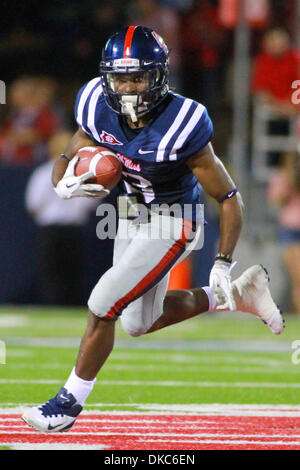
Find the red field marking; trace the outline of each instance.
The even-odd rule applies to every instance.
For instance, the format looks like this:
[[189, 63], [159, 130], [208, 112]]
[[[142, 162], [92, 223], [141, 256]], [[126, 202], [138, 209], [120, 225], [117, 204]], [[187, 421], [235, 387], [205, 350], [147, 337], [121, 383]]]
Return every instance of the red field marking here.
[[141, 413], [131, 414], [116, 414], [86, 412], [78, 418], [76, 423], [68, 433], [38, 433], [23, 422], [19, 414], [0, 414], [0, 443], [5, 445], [21, 443], [26, 444], [55, 444], [62, 446], [67, 444], [86, 445], [93, 445], [101, 449], [112, 450], [184, 450], [221, 449], [232, 450], [247, 449], [251, 450], [262, 449], [283, 450], [300, 449], [300, 417], [284, 416], [241, 416], [174, 414], [145, 414]]

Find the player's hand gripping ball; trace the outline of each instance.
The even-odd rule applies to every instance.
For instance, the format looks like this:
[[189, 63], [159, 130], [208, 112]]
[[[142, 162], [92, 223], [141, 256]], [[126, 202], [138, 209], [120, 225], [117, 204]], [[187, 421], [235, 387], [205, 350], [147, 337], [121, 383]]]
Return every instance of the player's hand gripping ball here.
[[78, 160], [75, 166], [75, 176], [80, 176], [88, 172], [92, 175], [84, 182], [101, 185], [105, 188], [111, 190], [116, 187], [122, 176], [122, 165], [117, 155], [108, 149], [100, 146], [96, 147], [89, 146], [80, 149], [77, 153]]

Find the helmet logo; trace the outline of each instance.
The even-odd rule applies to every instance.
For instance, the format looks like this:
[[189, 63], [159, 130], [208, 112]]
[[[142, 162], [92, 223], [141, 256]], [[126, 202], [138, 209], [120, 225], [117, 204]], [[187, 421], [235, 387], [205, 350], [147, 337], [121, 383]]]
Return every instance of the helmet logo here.
[[163, 49], [166, 54], [168, 54], [168, 48], [164, 41], [162, 37], [154, 31], [152, 31], [152, 34], [159, 46]]

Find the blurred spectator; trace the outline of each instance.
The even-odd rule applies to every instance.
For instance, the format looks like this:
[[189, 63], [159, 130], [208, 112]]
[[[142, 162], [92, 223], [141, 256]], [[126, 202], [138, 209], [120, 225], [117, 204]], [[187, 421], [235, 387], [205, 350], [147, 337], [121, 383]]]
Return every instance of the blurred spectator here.
[[299, 52], [293, 48], [290, 36], [286, 31], [280, 28], [275, 28], [270, 30], [263, 36], [262, 49], [256, 58], [254, 63], [253, 78], [253, 91], [254, 95], [262, 104], [266, 105], [275, 113], [279, 116], [286, 116], [299, 112], [299, 106], [292, 104], [291, 96], [293, 91], [292, 84], [299, 76], [300, 72], [300, 56]]
[[180, 25], [178, 11], [173, 7], [161, 5], [157, 0], [134, 0], [128, 14], [128, 24], [139, 25], [151, 28], [160, 35], [169, 47], [170, 55], [170, 86], [178, 93], [182, 93], [181, 78], [180, 72], [181, 62], [180, 37]]
[[[42, 109], [49, 109], [54, 114], [55, 118], [56, 127], [55, 132], [61, 131], [65, 129], [70, 129], [70, 122], [69, 118], [67, 114], [67, 106], [64, 91], [61, 82], [58, 86], [58, 82], [51, 77], [46, 75], [42, 75], [38, 77], [38, 85], [36, 89], [35, 95], [36, 102], [40, 105]], [[72, 110], [72, 123], [73, 121], [74, 95], [73, 93]], [[68, 88], [72, 90], [72, 84], [68, 81]]]
[[193, 8], [182, 17], [182, 27], [181, 38], [183, 46], [182, 55], [183, 55], [184, 85], [184, 94], [203, 103], [211, 114], [214, 114], [218, 107], [218, 103], [220, 99], [219, 85], [219, 76], [222, 52], [222, 47], [224, 46], [225, 32], [224, 28], [220, 25], [217, 6], [212, 2], [208, 0], [195, 0]]
[[278, 220], [279, 226], [278, 235], [278, 239], [283, 249], [283, 258], [285, 265], [290, 277], [292, 288], [292, 297], [293, 307], [296, 313], [300, 314], [300, 153], [288, 153], [283, 156], [282, 167], [275, 172], [271, 178], [268, 190], [268, 199], [270, 204], [278, 208]]
[[8, 102], [11, 107], [9, 114], [0, 129], [0, 162], [12, 165], [24, 164], [28, 166], [46, 159], [46, 144], [50, 137], [58, 130], [59, 126], [58, 119], [51, 107], [54, 95], [53, 87], [50, 81], [43, 80], [33, 77], [23, 77], [13, 82], [9, 90]]
[[[292, 97], [294, 90], [292, 87], [293, 82], [299, 77], [300, 69], [300, 55], [298, 51], [293, 48], [290, 36], [284, 29], [278, 27], [271, 29], [264, 34], [262, 41], [262, 47], [261, 51], [254, 60], [252, 88], [253, 92], [255, 111], [262, 112], [266, 117], [266, 132], [268, 136], [280, 136], [284, 138], [292, 135], [294, 131], [294, 122], [296, 115], [300, 110], [299, 104], [293, 103]], [[280, 160], [280, 151], [275, 150], [267, 152], [267, 159], [268, 165], [277, 166]]]
[[37, 259], [39, 267], [40, 301], [45, 304], [60, 305], [82, 305], [84, 301], [84, 275], [83, 271], [84, 241], [84, 228], [88, 221], [91, 211], [97, 207], [98, 202], [87, 198], [74, 198], [68, 201], [58, 198], [52, 187], [51, 176], [54, 159], [64, 151], [72, 135], [66, 131], [53, 136], [49, 142], [49, 161], [39, 166], [32, 174], [27, 186], [25, 198], [25, 205], [37, 226], [36, 247]]

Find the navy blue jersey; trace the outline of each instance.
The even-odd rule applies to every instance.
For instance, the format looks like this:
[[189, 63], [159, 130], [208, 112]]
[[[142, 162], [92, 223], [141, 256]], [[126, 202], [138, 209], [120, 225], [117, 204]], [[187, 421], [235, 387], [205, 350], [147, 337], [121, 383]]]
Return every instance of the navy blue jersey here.
[[213, 126], [206, 109], [203, 105], [193, 100], [170, 92], [159, 111], [154, 114], [154, 118], [135, 136], [129, 136], [122, 126], [118, 114], [111, 110], [106, 103], [101, 87], [99, 78], [95, 78], [82, 87], [77, 96], [75, 106], [75, 117], [78, 124], [85, 134], [94, 141], [96, 145], [104, 146], [115, 152], [123, 163], [123, 191], [129, 194], [138, 193], [146, 205], [166, 203], [170, 205], [177, 203], [181, 205], [189, 204], [196, 208], [196, 204], [199, 203], [199, 183], [187, 165], [187, 160], [210, 142], [213, 134]]

